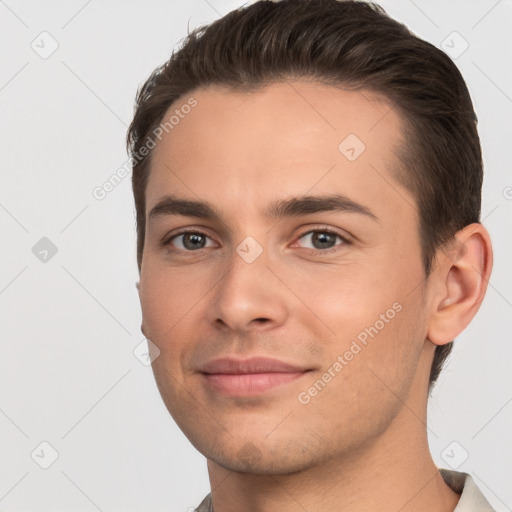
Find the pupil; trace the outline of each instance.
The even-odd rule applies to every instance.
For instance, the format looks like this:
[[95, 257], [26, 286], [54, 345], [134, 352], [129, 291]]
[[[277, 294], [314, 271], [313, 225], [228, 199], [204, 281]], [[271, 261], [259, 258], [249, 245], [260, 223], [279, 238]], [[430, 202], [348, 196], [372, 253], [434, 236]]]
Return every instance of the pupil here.
[[332, 247], [331, 243], [334, 242], [335, 238], [333, 234], [328, 233], [324, 233], [320, 232], [321, 233], [314, 233], [313, 236], [313, 243], [318, 242], [319, 247], [317, 248], [328, 248]]

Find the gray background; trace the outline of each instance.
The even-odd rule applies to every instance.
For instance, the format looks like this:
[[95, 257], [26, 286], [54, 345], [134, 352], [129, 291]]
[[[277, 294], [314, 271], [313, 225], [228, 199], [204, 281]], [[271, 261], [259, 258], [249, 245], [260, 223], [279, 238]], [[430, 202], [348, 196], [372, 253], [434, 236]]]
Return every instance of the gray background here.
[[[211, 21], [244, 3], [240, 1], [30, 1], [0, 0], [0, 106], [1, 168], [0, 209], [1, 248], [0, 253], [0, 511], [184, 511], [197, 505], [209, 490], [205, 459], [191, 445], [175, 425], [161, 401], [150, 367], [144, 364], [145, 339], [140, 332], [141, 315], [135, 284], [137, 278], [134, 211], [129, 175], [101, 201], [92, 193], [127, 161], [123, 140], [131, 117], [136, 89], [156, 66], [165, 60], [188, 29]], [[429, 441], [437, 465], [469, 472], [497, 510], [512, 510], [511, 467], [512, 384], [510, 378], [512, 297], [511, 246], [512, 188], [511, 158], [512, 78], [511, 1], [386, 1], [381, 2], [391, 15], [407, 24], [417, 35], [451, 52], [468, 84], [478, 116], [485, 163], [482, 218], [494, 242], [495, 264], [485, 301], [470, 327], [458, 338], [454, 352], [429, 404]]]

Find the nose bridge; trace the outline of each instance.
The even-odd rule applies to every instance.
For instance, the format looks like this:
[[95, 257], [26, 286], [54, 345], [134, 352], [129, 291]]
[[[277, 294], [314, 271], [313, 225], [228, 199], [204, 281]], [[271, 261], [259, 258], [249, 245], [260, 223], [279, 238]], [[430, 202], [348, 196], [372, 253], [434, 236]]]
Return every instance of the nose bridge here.
[[218, 284], [213, 309], [213, 321], [229, 327], [234, 330], [243, 330], [254, 324], [279, 324], [284, 321], [286, 314], [285, 296], [280, 289], [271, 271], [267, 268], [269, 264], [268, 251], [252, 237], [247, 237], [235, 248], [230, 256], [226, 258], [223, 274], [224, 276]]

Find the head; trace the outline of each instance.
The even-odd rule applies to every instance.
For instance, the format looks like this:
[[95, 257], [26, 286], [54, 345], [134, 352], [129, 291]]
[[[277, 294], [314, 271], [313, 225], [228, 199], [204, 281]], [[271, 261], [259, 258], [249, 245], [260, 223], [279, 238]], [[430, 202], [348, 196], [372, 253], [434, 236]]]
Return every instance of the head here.
[[[344, 408], [346, 416], [334, 420], [328, 432], [312, 423], [304, 429], [311, 450], [335, 428], [355, 445], [378, 434], [399, 414], [400, 404], [389, 393], [389, 387], [405, 401], [415, 386], [433, 387], [454, 340], [476, 312], [475, 307], [446, 311], [457, 299], [440, 297], [449, 288], [456, 296], [457, 275], [447, 279], [448, 269], [475, 255], [486, 231], [479, 228], [482, 164], [476, 117], [465, 82], [450, 58], [391, 18], [378, 6], [357, 1], [284, 0], [279, 2], [263, 1], [232, 12], [208, 26], [195, 30], [165, 64], [155, 70], [137, 94], [135, 115], [126, 137], [133, 160], [133, 187], [137, 219], [137, 249], [144, 334], [161, 350], [153, 365], [159, 389], [173, 417], [201, 452], [210, 453], [200, 440], [206, 431], [221, 452], [231, 442], [240, 449], [238, 459], [241, 469], [256, 418], [261, 432], [276, 427], [279, 412], [293, 411], [288, 422], [292, 431], [316, 413], [326, 414], [335, 402]], [[205, 389], [199, 369], [215, 355], [267, 354], [307, 367], [309, 374], [275, 392], [276, 411], [262, 414], [265, 400], [224, 398]], [[258, 458], [283, 446], [292, 451], [301, 443], [276, 432], [257, 445]], [[325, 208], [326, 198], [345, 195], [345, 206]], [[206, 204], [166, 203], [150, 213], [165, 196]], [[379, 421], [368, 407], [370, 398], [382, 407]], [[325, 389], [307, 392], [327, 372]], [[301, 228], [308, 225], [328, 248], [322, 252], [318, 239]], [[294, 205], [283, 200], [320, 196]], [[486, 291], [474, 281], [473, 299]], [[197, 234], [183, 236], [182, 226]], [[322, 225], [335, 229], [333, 233], [321, 231]], [[274, 204], [274, 216], [264, 214]], [[192, 424], [203, 424], [201, 434]], [[336, 356], [347, 353], [343, 363]]]

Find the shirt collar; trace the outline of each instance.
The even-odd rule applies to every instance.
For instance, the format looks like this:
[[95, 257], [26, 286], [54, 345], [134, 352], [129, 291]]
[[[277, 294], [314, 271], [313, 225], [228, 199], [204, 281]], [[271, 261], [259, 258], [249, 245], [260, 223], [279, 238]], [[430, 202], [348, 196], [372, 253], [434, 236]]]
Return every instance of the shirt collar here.
[[447, 485], [453, 489], [456, 493], [461, 494], [460, 498], [453, 512], [495, 512], [478, 487], [471, 476], [467, 473], [454, 471], [440, 468], [440, 472]]

